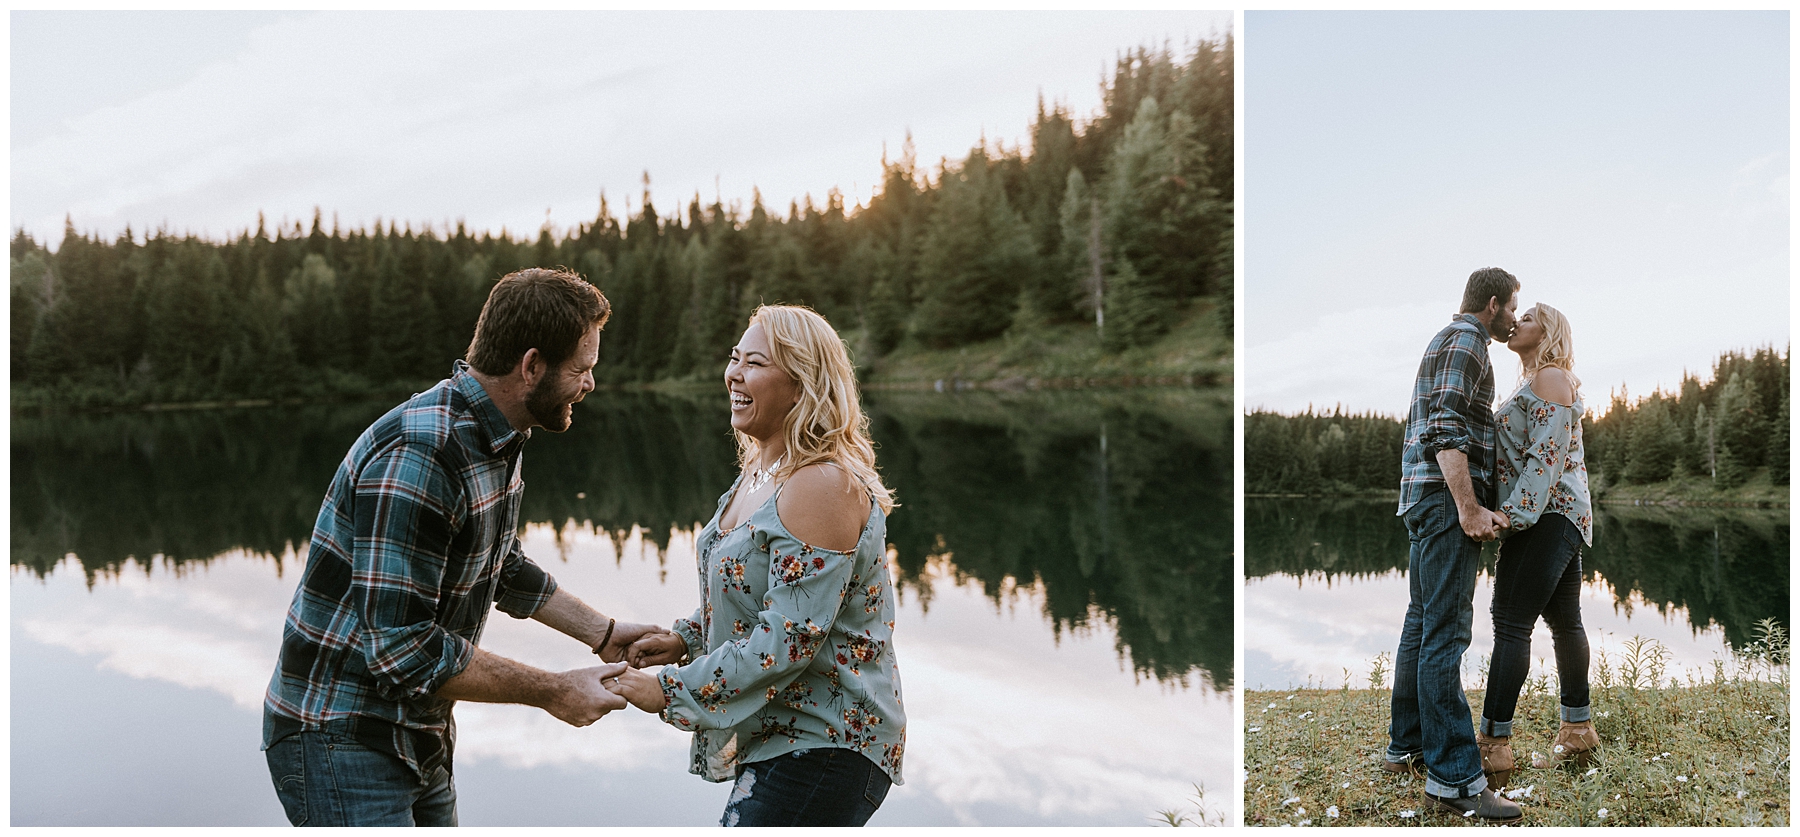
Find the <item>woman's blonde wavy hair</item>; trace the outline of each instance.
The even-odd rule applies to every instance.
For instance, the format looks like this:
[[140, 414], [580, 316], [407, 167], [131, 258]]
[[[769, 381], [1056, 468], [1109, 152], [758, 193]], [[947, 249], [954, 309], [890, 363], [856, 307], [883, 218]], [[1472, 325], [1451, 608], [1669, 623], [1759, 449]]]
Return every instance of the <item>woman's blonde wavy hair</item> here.
[[1527, 381], [1533, 380], [1538, 371], [1546, 367], [1554, 367], [1564, 370], [1569, 376], [1572, 390], [1579, 390], [1580, 382], [1573, 369], [1572, 332], [1568, 319], [1557, 309], [1540, 302], [1534, 306], [1537, 312], [1537, 320], [1543, 331], [1535, 363], [1528, 368], [1522, 369], [1522, 378]]
[[[868, 419], [859, 406], [859, 390], [846, 347], [831, 325], [817, 313], [803, 306], [762, 305], [752, 314], [748, 325], [762, 325], [769, 342], [771, 363], [794, 379], [800, 388], [800, 398], [784, 419], [783, 431], [786, 445], [783, 464], [774, 476], [778, 481], [788, 479], [798, 468], [829, 461], [846, 470], [887, 514], [895, 506], [892, 490], [884, 485], [875, 467], [875, 455], [868, 431]], [[739, 451], [740, 468], [748, 469], [757, 456], [758, 444], [753, 437], [734, 431]]]

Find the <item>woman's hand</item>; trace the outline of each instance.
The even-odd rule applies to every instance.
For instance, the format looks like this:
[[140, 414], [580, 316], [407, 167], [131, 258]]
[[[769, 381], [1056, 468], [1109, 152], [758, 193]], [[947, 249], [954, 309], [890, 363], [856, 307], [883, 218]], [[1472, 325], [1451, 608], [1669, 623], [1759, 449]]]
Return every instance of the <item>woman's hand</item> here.
[[657, 676], [641, 669], [627, 668], [618, 676], [602, 681], [608, 690], [624, 698], [635, 707], [648, 713], [659, 713], [666, 707], [667, 703]]
[[625, 651], [624, 659], [634, 667], [640, 668], [651, 665], [677, 664], [687, 651], [686, 643], [678, 634], [666, 632], [646, 634], [634, 641]]

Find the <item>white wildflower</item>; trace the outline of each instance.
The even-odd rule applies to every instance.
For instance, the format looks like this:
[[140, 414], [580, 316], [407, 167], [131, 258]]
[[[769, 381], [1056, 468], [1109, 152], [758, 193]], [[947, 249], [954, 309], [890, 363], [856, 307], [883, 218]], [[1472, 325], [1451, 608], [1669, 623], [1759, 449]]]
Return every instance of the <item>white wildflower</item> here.
[[1667, 758], [1671, 756], [1671, 753], [1667, 752], [1664, 752], [1659, 755], [1663, 758]]
[[1621, 799], [1622, 795], [1623, 794], [1615, 794], [1615, 800], [1617, 800]]
[[1609, 814], [1609, 810], [1605, 808], [1599, 808], [1596, 813], [1598, 818], [1602, 819], [1606, 818]]
[[1735, 796], [1739, 799], [1743, 799], [1747, 796], [1747, 792], [1743, 790], [1739, 790]]
[[1330, 818], [1339, 818], [1340, 814], [1339, 808], [1334, 805], [1328, 807], [1326, 810], [1326, 815]]
[[1300, 720], [1304, 720], [1313, 714], [1311, 710], [1304, 712], [1298, 717]]
[[1609, 717], [1611, 712], [1607, 711], [1603, 711], [1599, 713], [1599, 717]]
[[1399, 812], [1399, 817], [1408, 819], [1413, 818], [1416, 814], [1416, 812], [1412, 810], [1406, 810]]
[[1292, 701], [1297, 695], [1291, 695], [1293, 694], [1286, 696], [1286, 700]]
[[1296, 796], [1297, 797], [1292, 797], [1285, 800], [1281, 803], [1281, 807], [1283, 807], [1300, 802], [1300, 798]]
[[1258, 726], [1248, 728], [1247, 732], [1252, 733], [1256, 733], [1262, 731], [1262, 727]]
[[1684, 783], [1688, 782], [1688, 777], [1684, 775], [1678, 775], [1676, 778], [1678, 782]]
[[1592, 776], [1599, 772], [1599, 768], [1591, 768], [1585, 772], [1584, 776]]
[[1305, 819], [1298, 822], [1297, 825], [1302, 827], [1311, 825], [1313, 821], [1310, 819]]
[[1348, 789], [1352, 782], [1347, 781], [1342, 784], [1342, 789]]

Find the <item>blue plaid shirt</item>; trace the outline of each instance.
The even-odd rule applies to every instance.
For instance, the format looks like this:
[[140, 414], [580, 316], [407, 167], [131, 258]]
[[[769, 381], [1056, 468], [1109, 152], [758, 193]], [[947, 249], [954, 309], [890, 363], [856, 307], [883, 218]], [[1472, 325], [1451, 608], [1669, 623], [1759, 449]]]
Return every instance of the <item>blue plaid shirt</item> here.
[[535, 613], [557, 588], [553, 579], [521, 553], [517, 533], [522, 492], [521, 452], [530, 432], [517, 432], [460, 360], [449, 378], [389, 411], [359, 436], [330, 483], [317, 519], [304, 571], [285, 622], [280, 657], [265, 698], [264, 748], [297, 731], [341, 730], [369, 747], [395, 755], [422, 776], [450, 761], [454, 744], [453, 703], [434, 693], [469, 664], [491, 606], [520, 619]]
[[1435, 457], [1440, 450], [1456, 449], [1465, 452], [1477, 501], [1491, 509], [1494, 504], [1491, 496], [1495, 463], [1494, 377], [1488, 351], [1489, 332], [1473, 314], [1462, 313], [1436, 335], [1429, 344], [1419, 366], [1405, 428], [1399, 515], [1419, 501], [1429, 487], [1446, 483]]

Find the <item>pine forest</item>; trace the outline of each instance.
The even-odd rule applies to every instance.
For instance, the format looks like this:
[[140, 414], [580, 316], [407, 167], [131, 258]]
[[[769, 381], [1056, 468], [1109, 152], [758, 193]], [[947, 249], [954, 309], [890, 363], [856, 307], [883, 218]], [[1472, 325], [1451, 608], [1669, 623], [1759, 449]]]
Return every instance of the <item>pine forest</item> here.
[[[1732, 351], [1718, 357], [1706, 381], [1685, 372], [1677, 389], [1634, 399], [1621, 388], [1606, 403], [1587, 396], [1589, 412], [1600, 417], [1583, 419], [1583, 432], [1591, 485], [1598, 494], [1609, 488], [1654, 484], [1685, 477], [1723, 491], [1741, 486], [1766, 467], [1770, 485], [1789, 485], [1789, 351], [1763, 347], [1750, 352]], [[1245, 489], [1248, 494], [1336, 495], [1398, 492], [1403, 428], [1401, 420], [1378, 414], [1316, 413], [1310, 410], [1294, 415], [1254, 410], [1245, 417]]]
[[603, 194], [593, 222], [525, 237], [378, 220], [369, 228], [343, 229], [317, 209], [310, 220], [247, 229], [229, 241], [127, 229], [112, 241], [68, 226], [54, 252], [23, 228], [11, 244], [11, 368], [14, 408], [124, 405], [266, 398], [339, 398], [416, 388], [443, 377], [465, 350], [487, 291], [500, 276], [526, 266], [566, 266], [592, 280], [614, 304], [595, 377], [603, 386], [706, 379], [716, 375], [751, 310], [760, 302], [810, 305], [843, 332], [864, 367], [903, 345], [943, 350], [1073, 322], [1095, 326], [1108, 353], [1156, 340], [1204, 299], [1230, 329], [1233, 227], [1233, 45], [1229, 35], [1182, 50], [1139, 48], [1122, 55], [1101, 83], [1103, 105], [1088, 119], [1040, 98], [1027, 140], [1014, 147], [982, 141], [963, 159], [922, 166], [908, 143], [895, 159], [881, 160], [881, 185], [867, 205], [848, 206], [835, 189], [819, 202], [808, 196], [781, 210], [754, 196], [749, 207], [692, 197], [684, 208], [664, 214], [652, 199], [648, 172], [637, 209], [618, 219]]

